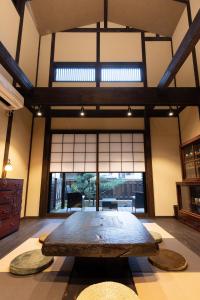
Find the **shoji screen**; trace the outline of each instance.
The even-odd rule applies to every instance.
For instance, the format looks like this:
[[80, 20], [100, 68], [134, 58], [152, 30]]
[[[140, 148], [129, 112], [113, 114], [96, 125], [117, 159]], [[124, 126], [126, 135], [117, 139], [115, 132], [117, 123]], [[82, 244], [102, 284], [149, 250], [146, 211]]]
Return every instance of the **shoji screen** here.
[[53, 134], [52, 136], [51, 155], [50, 172], [96, 172], [96, 134]]
[[126, 133], [118, 134], [112, 133], [114, 134], [99, 134], [99, 172], [145, 172], [144, 149], [144, 138], [143, 134], [132, 134]]

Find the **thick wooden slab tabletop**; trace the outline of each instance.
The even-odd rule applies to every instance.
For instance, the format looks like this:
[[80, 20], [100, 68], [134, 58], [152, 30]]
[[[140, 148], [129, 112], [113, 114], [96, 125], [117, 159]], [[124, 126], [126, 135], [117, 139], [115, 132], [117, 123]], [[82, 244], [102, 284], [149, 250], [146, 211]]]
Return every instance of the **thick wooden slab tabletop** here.
[[145, 256], [154, 255], [157, 251], [157, 246], [154, 240], [140, 221], [130, 213], [126, 212], [107, 212], [79, 212], [75, 213], [66, 219], [57, 229], [52, 232], [44, 242], [42, 249], [43, 254], [47, 255], [60, 256], [96, 257], [117, 257], [140, 256]]

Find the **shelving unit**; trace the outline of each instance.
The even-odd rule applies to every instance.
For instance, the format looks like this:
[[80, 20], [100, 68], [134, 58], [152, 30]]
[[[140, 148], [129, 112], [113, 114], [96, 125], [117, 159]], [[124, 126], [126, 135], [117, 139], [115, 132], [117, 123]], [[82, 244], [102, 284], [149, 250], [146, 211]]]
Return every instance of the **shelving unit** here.
[[176, 184], [177, 188], [178, 208], [178, 218], [183, 222], [187, 224], [200, 231], [200, 136], [197, 137], [181, 145], [180, 150], [181, 154], [182, 170], [183, 181]]

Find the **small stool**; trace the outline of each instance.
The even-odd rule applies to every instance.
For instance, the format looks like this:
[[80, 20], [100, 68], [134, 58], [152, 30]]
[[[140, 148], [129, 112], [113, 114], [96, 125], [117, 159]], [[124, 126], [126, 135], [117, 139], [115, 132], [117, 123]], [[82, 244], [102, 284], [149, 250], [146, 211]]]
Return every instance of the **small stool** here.
[[163, 239], [162, 238], [161, 234], [157, 232], [153, 231], [149, 231], [149, 232], [152, 236], [156, 242], [157, 243], [161, 243]]
[[159, 251], [157, 255], [148, 257], [148, 259], [152, 265], [153, 265], [159, 268], [160, 269], [167, 271], [181, 271], [186, 269], [188, 264], [187, 263], [186, 259], [180, 254], [174, 251], [166, 249], [159, 249]]
[[48, 236], [49, 234], [44, 233], [40, 235], [39, 238], [39, 242], [43, 244], [45, 240]]
[[139, 299], [135, 292], [128, 287], [122, 284], [115, 282], [101, 282], [103, 283], [94, 284], [88, 287], [81, 292], [78, 297], [77, 300], [139, 300]]
[[10, 271], [12, 274], [19, 275], [29, 275], [33, 274], [38, 273], [49, 267], [53, 262], [54, 258], [53, 257], [45, 256], [42, 253], [40, 249], [36, 249], [36, 250], [29, 251], [21, 254], [11, 261], [10, 266]]

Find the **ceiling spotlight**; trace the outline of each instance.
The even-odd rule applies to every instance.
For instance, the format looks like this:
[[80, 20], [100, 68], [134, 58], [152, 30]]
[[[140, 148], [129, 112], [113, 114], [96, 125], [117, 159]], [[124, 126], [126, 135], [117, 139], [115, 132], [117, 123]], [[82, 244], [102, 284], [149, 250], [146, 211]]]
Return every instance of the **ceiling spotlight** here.
[[171, 117], [174, 116], [174, 112], [172, 108], [173, 107], [169, 107], [168, 117], [169, 116]]
[[36, 112], [36, 116], [41, 117], [42, 117], [42, 114], [41, 107], [38, 107]]
[[132, 116], [132, 111], [130, 106], [128, 107], [127, 116], [131, 117], [129, 116]]
[[81, 108], [80, 115], [80, 116], [84, 117], [82, 116], [85, 116], [85, 113], [83, 105]]

